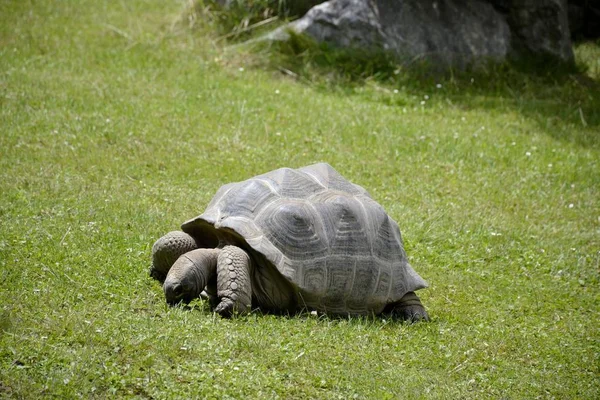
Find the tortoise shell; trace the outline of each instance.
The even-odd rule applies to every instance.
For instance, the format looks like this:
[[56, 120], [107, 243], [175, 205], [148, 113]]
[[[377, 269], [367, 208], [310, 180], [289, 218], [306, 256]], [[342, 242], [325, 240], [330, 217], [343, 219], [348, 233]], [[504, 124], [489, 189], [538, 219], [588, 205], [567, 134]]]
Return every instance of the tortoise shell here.
[[[226, 184], [219, 189], [204, 213], [182, 225], [182, 230], [197, 238], [203, 247], [214, 247], [235, 244], [247, 250], [254, 261], [255, 269], [269, 268], [278, 272], [296, 293], [299, 305], [331, 313], [348, 314], [380, 313], [386, 305], [399, 301], [406, 293], [426, 287], [426, 282], [409, 266], [398, 225], [370, 195], [365, 189], [348, 181], [327, 163], [320, 163], [299, 169], [281, 168], [242, 182]], [[253, 286], [281, 285], [276, 282], [255, 282]]]

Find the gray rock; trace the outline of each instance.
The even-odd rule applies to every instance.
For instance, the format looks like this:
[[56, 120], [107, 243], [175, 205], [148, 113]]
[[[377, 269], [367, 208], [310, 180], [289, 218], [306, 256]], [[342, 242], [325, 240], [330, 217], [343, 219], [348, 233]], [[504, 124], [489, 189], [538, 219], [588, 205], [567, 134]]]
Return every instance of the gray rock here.
[[413, 57], [421, 57], [445, 64], [460, 65], [482, 57], [499, 60], [504, 59], [510, 50], [510, 30], [506, 22], [490, 4], [480, 1], [447, 0], [443, 1], [410, 1], [396, 2], [392, 0], [378, 0], [382, 24], [386, 39], [386, 48], [399, 55], [407, 54]]
[[314, 7], [302, 18], [289, 25], [296, 33], [304, 33], [321, 42], [326, 42], [340, 47], [363, 48], [381, 48], [385, 43], [384, 33], [381, 24], [377, 7], [371, 1], [357, 0], [336, 0], [323, 3]]
[[512, 32], [512, 50], [518, 56], [523, 52], [537, 55], [554, 57], [564, 61], [573, 61], [573, 55], [568, 22], [568, 9], [566, 0], [522, 0], [512, 2], [505, 15]]
[[500, 61], [512, 56], [519, 56], [525, 52], [537, 55], [548, 55], [567, 61], [573, 60], [565, 2], [561, 0], [527, 0], [518, 2], [507, 0], [474, 0], [470, 1], [448, 0], [331, 0], [314, 7], [302, 18], [272, 33], [269, 39], [284, 40], [288, 38], [286, 29], [305, 34], [320, 42], [328, 43], [338, 47], [381, 50], [389, 51], [403, 61], [424, 59], [436, 64], [461, 66], [482, 59]]

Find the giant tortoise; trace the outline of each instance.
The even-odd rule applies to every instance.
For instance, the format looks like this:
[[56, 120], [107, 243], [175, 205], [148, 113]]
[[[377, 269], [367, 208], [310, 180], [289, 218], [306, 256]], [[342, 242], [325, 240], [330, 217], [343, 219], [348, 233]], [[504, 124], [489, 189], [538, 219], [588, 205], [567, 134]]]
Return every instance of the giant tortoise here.
[[179, 231], [170, 232], [154, 243], [151, 275], [164, 283], [163, 288], [167, 303], [189, 302], [203, 293], [207, 294], [214, 310], [224, 316], [247, 312], [254, 306], [269, 312], [293, 312], [301, 310], [314, 310], [331, 315], [358, 315], [381, 314], [406, 320], [428, 320], [428, 315], [414, 291], [427, 287], [426, 283], [413, 269], [408, 262], [398, 225], [363, 188], [348, 181], [327, 163], [321, 163], [298, 169], [281, 168], [241, 182], [226, 184], [219, 189], [203, 214], [184, 223]]

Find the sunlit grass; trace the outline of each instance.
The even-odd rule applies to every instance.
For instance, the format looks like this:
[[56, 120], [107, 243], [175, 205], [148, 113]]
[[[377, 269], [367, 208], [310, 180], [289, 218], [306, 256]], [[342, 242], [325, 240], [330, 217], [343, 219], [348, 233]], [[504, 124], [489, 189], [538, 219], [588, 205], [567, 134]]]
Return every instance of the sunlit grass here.
[[[0, 122], [0, 284], [0, 397], [31, 398], [47, 397], [233, 398], [598, 398], [599, 327], [600, 209], [599, 90], [594, 67], [598, 46], [587, 44], [577, 48], [578, 59], [589, 65], [587, 80], [573, 74], [537, 77], [504, 67], [471, 75], [459, 73], [438, 79], [401, 73], [387, 77], [345, 78], [342, 66], [313, 65], [299, 70], [278, 55], [282, 72], [256, 55], [224, 51], [215, 38], [182, 22], [183, 4], [163, 1], [95, 2], [9, 2], [0, 4]], [[380, 319], [330, 319], [319, 316], [280, 317], [257, 314], [234, 320], [215, 318], [199, 300], [188, 310], [166, 307], [159, 285], [147, 276], [152, 241], [202, 211], [219, 186], [282, 166], [297, 167], [325, 160], [353, 181], [366, 187], [400, 224], [411, 263], [431, 285], [420, 294], [433, 322], [408, 326]]]

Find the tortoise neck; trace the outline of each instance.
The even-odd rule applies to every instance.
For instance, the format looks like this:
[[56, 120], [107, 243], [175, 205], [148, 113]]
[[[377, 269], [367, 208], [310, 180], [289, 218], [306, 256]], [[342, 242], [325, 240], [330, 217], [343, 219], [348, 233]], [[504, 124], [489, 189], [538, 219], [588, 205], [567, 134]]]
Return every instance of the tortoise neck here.
[[193, 276], [194, 290], [195, 297], [199, 296], [200, 294], [214, 277], [216, 276], [216, 269], [218, 256], [221, 251], [220, 247], [215, 249], [201, 249], [204, 251], [198, 253], [195, 258], [195, 262], [192, 263], [190, 267], [191, 268], [190, 272]]

